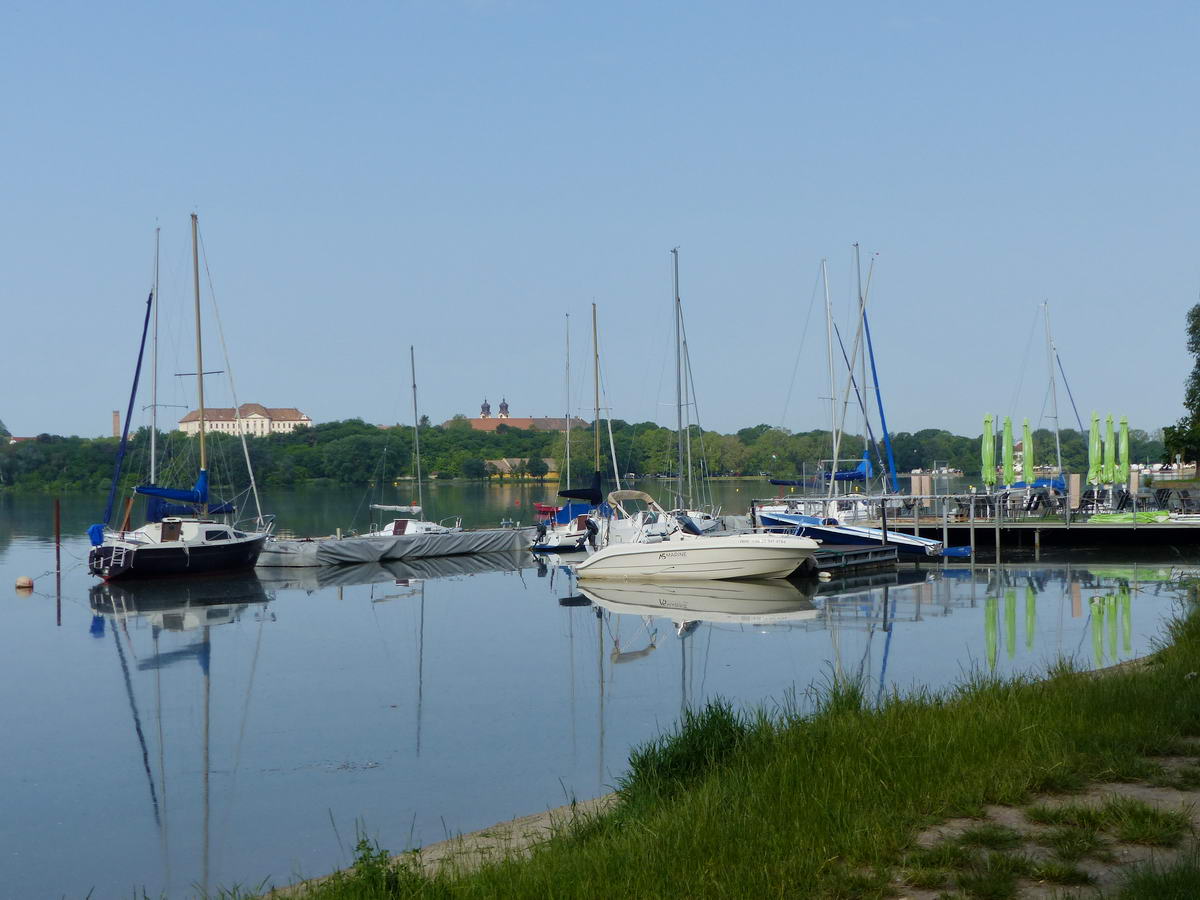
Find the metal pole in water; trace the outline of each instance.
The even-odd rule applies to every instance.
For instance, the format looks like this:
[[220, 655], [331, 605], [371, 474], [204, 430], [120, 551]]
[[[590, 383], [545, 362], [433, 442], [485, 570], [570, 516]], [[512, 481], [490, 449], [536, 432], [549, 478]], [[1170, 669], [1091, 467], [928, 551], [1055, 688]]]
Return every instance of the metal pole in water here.
[[970, 501], [969, 530], [970, 539], [969, 537], [971, 556], [974, 560], [976, 547], [975, 530], [975, 514], [976, 510], [975, 495], [972, 493]]
[[996, 563], [1000, 564], [1001, 542], [1001, 512], [1002, 508], [999, 495], [994, 495], [994, 528], [996, 559]]
[[1035, 529], [1034, 533], [1035, 553], [1035, 561], [1040, 561], [1040, 529]]
[[59, 498], [55, 498], [54, 509], [56, 580], [56, 624], [61, 627], [61, 503]]

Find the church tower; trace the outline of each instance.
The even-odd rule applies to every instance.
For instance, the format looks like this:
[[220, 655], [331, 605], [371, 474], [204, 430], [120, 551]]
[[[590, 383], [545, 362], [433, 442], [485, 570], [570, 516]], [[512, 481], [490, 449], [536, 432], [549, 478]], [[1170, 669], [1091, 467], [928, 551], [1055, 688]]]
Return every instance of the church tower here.
[[[486, 398], [481, 405], [480, 418], [486, 419], [491, 417], [491, 408], [489, 403]], [[501, 409], [504, 409], [503, 404]]]
[[505, 399], [502, 396], [502, 400], [499, 405], [499, 418], [504, 419], [509, 418], [509, 407]]

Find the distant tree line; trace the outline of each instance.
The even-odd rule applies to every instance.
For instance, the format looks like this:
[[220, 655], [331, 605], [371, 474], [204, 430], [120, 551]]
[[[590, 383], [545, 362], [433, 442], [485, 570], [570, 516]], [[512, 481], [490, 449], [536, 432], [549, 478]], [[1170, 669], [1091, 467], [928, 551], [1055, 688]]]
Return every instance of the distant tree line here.
[[[392, 482], [413, 476], [413, 426], [382, 428], [352, 418], [246, 440], [250, 459], [260, 485], [285, 487], [308, 484], [357, 485]], [[544, 457], [558, 460], [561, 473], [567, 450], [565, 433], [513, 428], [502, 424], [494, 432], [475, 431], [463, 416], [443, 425], [422, 424], [419, 431], [423, 477], [481, 479], [488, 476], [486, 459], [527, 458], [524, 476], [545, 476]], [[790, 479], [815, 472], [831, 455], [831, 433], [821, 430], [795, 433], [763, 424], [726, 434], [690, 429], [689, 438], [693, 471], [717, 475], [769, 475]], [[0, 445], [0, 489], [39, 492], [107, 490], [112, 478], [118, 439], [65, 437], [43, 434], [32, 440]], [[633, 424], [616, 420], [601, 423], [600, 470], [610, 478], [615, 468], [622, 475], [671, 475], [679, 470], [676, 431], [651, 422]], [[946, 465], [971, 475], [979, 472], [980, 437], [960, 436], [937, 428], [912, 433], [900, 432], [891, 435], [898, 472]], [[157, 434], [158, 483], [182, 486], [194, 480], [198, 466], [196, 438], [177, 431]], [[225, 434], [209, 434], [206, 439], [215, 487], [225, 489], [248, 481], [239, 438]], [[570, 482], [585, 484], [594, 468], [594, 436], [591, 427], [572, 430]], [[122, 481], [127, 485], [147, 480], [150, 434], [145, 427], [133, 435]], [[1070, 429], [1060, 432], [1063, 465], [1069, 471], [1087, 471], [1087, 435]], [[1134, 428], [1130, 433], [1130, 452], [1134, 462], [1157, 462], [1165, 458], [1162, 438]], [[1055, 465], [1054, 432], [1041, 428], [1033, 433], [1036, 465]], [[842, 468], [851, 467], [864, 450], [861, 436], [844, 435], [839, 454]]]

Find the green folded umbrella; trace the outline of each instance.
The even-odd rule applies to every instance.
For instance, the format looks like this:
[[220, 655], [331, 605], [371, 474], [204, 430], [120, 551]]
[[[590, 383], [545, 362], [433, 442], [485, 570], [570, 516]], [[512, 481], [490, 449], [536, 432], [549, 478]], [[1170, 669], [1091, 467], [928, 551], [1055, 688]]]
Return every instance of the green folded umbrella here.
[[1022, 441], [1023, 445], [1022, 474], [1022, 479], [1027, 486], [1032, 485], [1034, 480], [1034, 447], [1029, 420], [1025, 418], [1022, 425], [1023, 435]]
[[1002, 439], [1002, 459], [1004, 484], [1009, 487], [1015, 482], [1014, 453], [1012, 424], [1010, 416], [1004, 416]]
[[990, 413], [984, 416], [984, 424], [981, 445], [981, 473], [983, 485], [991, 487], [996, 481], [995, 454], [995, 444], [993, 426], [993, 418]]
[[1109, 413], [1106, 418], [1106, 436], [1103, 454], [1103, 461], [1101, 471], [1101, 482], [1108, 484], [1114, 483], [1115, 478], [1115, 464], [1116, 452], [1113, 416]]
[[1120, 419], [1118, 445], [1118, 460], [1115, 475], [1116, 482], [1128, 485], [1130, 473], [1129, 442], [1129, 429], [1127, 417], [1123, 415]]
[[1087, 481], [1094, 484], [1100, 482], [1101, 450], [1099, 418], [1098, 413], [1093, 412], [1089, 434], [1088, 453], [1088, 468]]

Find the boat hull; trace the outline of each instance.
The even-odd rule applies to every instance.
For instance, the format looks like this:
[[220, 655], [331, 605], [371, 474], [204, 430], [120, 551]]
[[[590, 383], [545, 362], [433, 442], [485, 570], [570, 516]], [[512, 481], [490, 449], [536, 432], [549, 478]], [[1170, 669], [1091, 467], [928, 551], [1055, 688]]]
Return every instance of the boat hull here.
[[811, 539], [789, 535], [769, 535], [758, 534], [672, 540], [655, 543], [633, 543], [611, 544], [596, 552], [575, 568], [579, 579], [597, 578], [639, 580], [654, 579], [679, 580], [701, 579], [706, 580], [785, 578], [805, 566], [812, 567], [811, 560], [819, 545]]
[[266, 534], [243, 539], [205, 545], [171, 544], [130, 547], [103, 545], [91, 548], [88, 559], [89, 572], [107, 581], [133, 578], [207, 574], [240, 571], [253, 568], [266, 540]]
[[[791, 514], [761, 514], [762, 524], [769, 528], [786, 528], [798, 534], [812, 538], [828, 545], [883, 545], [883, 533], [881, 529], [848, 525], [832, 525], [816, 524], [810, 521], [813, 517]], [[887, 542], [905, 556], [934, 557], [942, 555], [943, 547], [940, 541], [902, 533], [888, 529]]]

